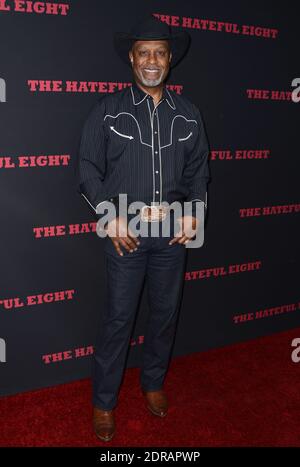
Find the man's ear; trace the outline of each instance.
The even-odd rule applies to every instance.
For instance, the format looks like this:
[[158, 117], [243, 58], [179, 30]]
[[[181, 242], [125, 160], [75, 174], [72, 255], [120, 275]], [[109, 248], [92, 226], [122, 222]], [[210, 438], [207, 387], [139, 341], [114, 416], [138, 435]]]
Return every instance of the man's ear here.
[[170, 64], [172, 57], [172, 53], [170, 52], [169, 61]]
[[132, 64], [133, 61], [133, 55], [131, 51], [129, 53], [129, 59]]

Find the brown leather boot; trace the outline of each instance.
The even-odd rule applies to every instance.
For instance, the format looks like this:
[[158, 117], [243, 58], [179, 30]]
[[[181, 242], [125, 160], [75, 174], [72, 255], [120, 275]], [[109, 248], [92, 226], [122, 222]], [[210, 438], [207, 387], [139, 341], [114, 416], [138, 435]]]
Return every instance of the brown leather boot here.
[[147, 408], [151, 411], [151, 413], [160, 417], [165, 417], [167, 414], [168, 407], [168, 403], [166, 395], [164, 391], [163, 390], [153, 391], [146, 391], [142, 390], [145, 396], [147, 404]]
[[96, 436], [103, 441], [110, 441], [115, 433], [115, 426], [114, 415], [113, 410], [108, 410], [110, 411], [99, 409], [101, 408], [94, 407], [93, 412], [93, 425]]

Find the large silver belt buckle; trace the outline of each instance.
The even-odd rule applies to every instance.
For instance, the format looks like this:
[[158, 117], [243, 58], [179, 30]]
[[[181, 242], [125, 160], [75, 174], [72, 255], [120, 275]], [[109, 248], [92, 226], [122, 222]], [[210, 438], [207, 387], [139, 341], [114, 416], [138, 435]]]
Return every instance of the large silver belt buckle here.
[[147, 222], [157, 222], [166, 219], [167, 209], [165, 206], [161, 205], [146, 205], [142, 207], [141, 212], [141, 217], [142, 221]]

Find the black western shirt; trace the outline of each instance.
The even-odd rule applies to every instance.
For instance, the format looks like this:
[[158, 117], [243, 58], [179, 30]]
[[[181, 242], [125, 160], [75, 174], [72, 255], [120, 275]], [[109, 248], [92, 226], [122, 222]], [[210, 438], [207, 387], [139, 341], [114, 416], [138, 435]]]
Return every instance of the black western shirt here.
[[98, 99], [90, 112], [83, 128], [79, 149], [77, 172], [78, 191], [86, 200], [96, 216], [96, 208], [102, 201], [108, 201], [122, 193], [126, 193], [128, 202], [141, 201], [148, 205], [177, 201], [193, 201], [193, 214], [197, 202], [204, 202], [205, 214], [207, 207], [207, 184], [210, 178], [208, 163], [209, 148], [201, 114], [198, 108], [186, 98], [168, 90], [164, 84], [162, 98], [156, 106], [151, 96], [145, 92], [134, 82], [131, 86], [111, 94], [106, 94]]

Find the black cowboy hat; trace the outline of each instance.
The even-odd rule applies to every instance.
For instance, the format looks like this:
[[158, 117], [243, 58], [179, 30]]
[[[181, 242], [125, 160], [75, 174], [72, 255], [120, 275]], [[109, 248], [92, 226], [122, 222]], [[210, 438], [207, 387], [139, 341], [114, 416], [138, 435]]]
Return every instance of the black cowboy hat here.
[[135, 40], [168, 40], [171, 48], [172, 56], [170, 67], [175, 67], [187, 52], [190, 42], [190, 35], [185, 31], [176, 31], [167, 24], [161, 21], [157, 17], [150, 15], [139, 22], [131, 29], [130, 33], [122, 32], [116, 32], [114, 35], [114, 45], [117, 52], [121, 58], [126, 64], [131, 65], [129, 57], [129, 52]]

